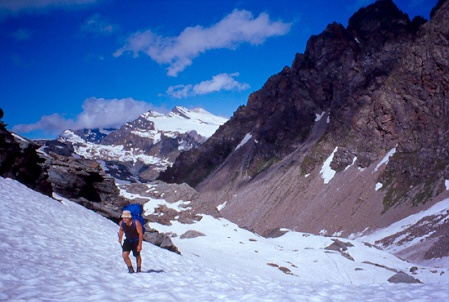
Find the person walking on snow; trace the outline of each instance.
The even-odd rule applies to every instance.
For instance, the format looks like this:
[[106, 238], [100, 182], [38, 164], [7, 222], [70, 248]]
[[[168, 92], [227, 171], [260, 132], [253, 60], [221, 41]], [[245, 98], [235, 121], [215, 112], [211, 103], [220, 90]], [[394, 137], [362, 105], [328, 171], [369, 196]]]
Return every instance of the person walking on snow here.
[[132, 251], [137, 263], [137, 272], [141, 272], [141, 267], [142, 261], [140, 253], [142, 249], [143, 233], [141, 224], [139, 220], [133, 219], [130, 211], [126, 210], [121, 214], [122, 219], [119, 224], [120, 227], [119, 232], [119, 242], [121, 245], [122, 241], [123, 234], [125, 234], [125, 238], [124, 242], [122, 246], [122, 256], [128, 268], [130, 274], [135, 272], [133, 268], [131, 260], [129, 256], [130, 252]]

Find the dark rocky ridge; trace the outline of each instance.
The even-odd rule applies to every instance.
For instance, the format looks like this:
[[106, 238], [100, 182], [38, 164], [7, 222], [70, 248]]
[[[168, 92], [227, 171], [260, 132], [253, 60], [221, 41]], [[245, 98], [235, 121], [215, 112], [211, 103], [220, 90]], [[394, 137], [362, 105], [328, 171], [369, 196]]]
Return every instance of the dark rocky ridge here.
[[48, 182], [48, 177], [44, 172], [42, 165], [45, 161], [45, 160], [39, 157], [36, 151], [38, 147], [37, 145], [25, 140], [16, 139], [10, 132], [6, 130], [6, 126], [0, 120], [0, 177], [15, 179], [31, 188], [47, 195], [51, 194], [52, 190], [51, 186]]
[[[216, 206], [226, 201], [227, 205], [221, 214], [243, 226], [265, 234], [278, 227], [283, 227], [316, 233], [323, 229], [334, 231], [342, 230], [344, 234], [387, 225], [441, 199], [445, 193], [444, 180], [449, 178], [449, 122], [447, 118], [449, 105], [449, 1], [440, 1], [433, 11], [431, 20], [427, 22], [419, 17], [411, 21], [408, 16], [400, 11], [391, 0], [381, 0], [360, 10], [350, 18], [347, 28], [335, 23], [329, 25], [321, 35], [310, 37], [304, 54], [297, 54], [291, 67], [286, 67], [268, 80], [262, 89], [250, 95], [247, 105], [238, 108], [233, 117], [199, 148], [181, 154], [173, 166], [160, 176], [161, 180], [172, 182], [187, 182], [200, 192], [199, 206], [212, 213], [217, 213]], [[330, 166], [338, 173], [330, 185], [323, 185], [319, 170], [325, 159], [338, 147]], [[397, 150], [386, 165], [377, 170], [374, 165], [393, 147]], [[236, 149], [247, 133], [253, 137], [241, 148]], [[346, 170], [354, 164], [353, 173], [361, 173], [359, 177], [348, 176]], [[382, 183], [381, 191], [373, 191], [376, 183]], [[323, 118], [315, 123], [315, 117], [324, 112]], [[355, 168], [365, 169], [363, 174]]]
[[[352, 131], [351, 127], [357, 114], [365, 104], [371, 102], [371, 94], [380, 87], [398, 63], [404, 43], [412, 41], [416, 33], [417, 22], [412, 22], [389, 0], [379, 1], [375, 5], [362, 9], [351, 18], [347, 29], [336, 23], [330, 24], [322, 34], [310, 38], [305, 53], [297, 55], [291, 68], [286, 67], [278, 74], [271, 77], [260, 91], [251, 94], [246, 106], [238, 108], [231, 120], [226, 124], [207, 142], [200, 149], [182, 154], [173, 167], [161, 176], [162, 180], [179, 182], [186, 181], [192, 185], [196, 185], [207, 177], [210, 172], [221, 164], [248, 132], [258, 143], [247, 169], [254, 172], [258, 171], [257, 167], [271, 161], [277, 161], [294, 151], [308, 137], [317, 113], [329, 112], [332, 117], [327, 134], [332, 141], [340, 142]], [[379, 156], [374, 151], [363, 155], [359, 160], [365, 166]], [[384, 149], [394, 144], [391, 136], [387, 136], [380, 148]], [[356, 122], [365, 123], [360, 117]], [[193, 168], [195, 176], [189, 175]], [[363, 146], [365, 150], [370, 146]]]

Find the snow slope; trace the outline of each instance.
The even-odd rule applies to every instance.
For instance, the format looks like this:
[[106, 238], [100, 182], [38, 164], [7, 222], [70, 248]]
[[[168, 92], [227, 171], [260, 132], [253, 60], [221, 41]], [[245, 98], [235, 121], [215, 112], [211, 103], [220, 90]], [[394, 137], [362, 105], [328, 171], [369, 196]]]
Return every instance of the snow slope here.
[[177, 106], [166, 115], [158, 113], [154, 111], [150, 111], [141, 115], [144, 118], [154, 123], [155, 130], [162, 131], [165, 133], [175, 132], [182, 133], [186, 133], [195, 130], [202, 136], [208, 138], [213, 135], [220, 125], [224, 124], [229, 119], [217, 116], [216, 116], [201, 108], [189, 109], [181, 106]]
[[[449, 267], [449, 257], [443, 257], [431, 259], [421, 259], [420, 255], [423, 255], [429, 248], [425, 241], [432, 240], [431, 236], [435, 233], [439, 226], [444, 227], [445, 223], [449, 220], [449, 197], [437, 203], [428, 209], [409, 216], [385, 228], [379, 229], [371, 233], [363, 234], [355, 234], [350, 238], [359, 238], [367, 242], [380, 246], [385, 250], [401, 257], [407, 256], [407, 259], [413, 259], [425, 265]], [[385, 238], [390, 238], [391, 244], [384, 244]], [[448, 245], [445, 249], [449, 249]]]
[[[35, 192], [13, 180], [0, 178], [0, 214], [0, 233], [2, 240], [0, 244], [0, 301], [250, 301], [449, 301], [449, 269], [419, 267], [418, 272], [414, 277], [420, 279], [424, 284], [391, 284], [386, 281], [394, 272], [379, 265], [406, 272], [413, 266], [389, 254], [356, 241], [340, 239], [351, 244], [346, 251], [355, 260], [350, 260], [337, 251], [323, 249], [333, 242], [332, 238], [292, 232], [273, 239], [262, 238], [227, 221], [206, 216], [198, 223], [187, 225], [175, 223], [171, 226], [151, 225], [179, 235], [173, 239], [180, 249], [182, 256], [144, 242], [143, 259], [143, 274], [128, 274], [121, 257], [120, 245], [117, 240], [117, 225], [101, 216], [77, 204], [64, 200], [60, 202]], [[206, 235], [190, 239], [181, 239], [181, 235], [188, 230], [195, 230]], [[145, 207], [147, 211], [164, 200], [149, 200]]]

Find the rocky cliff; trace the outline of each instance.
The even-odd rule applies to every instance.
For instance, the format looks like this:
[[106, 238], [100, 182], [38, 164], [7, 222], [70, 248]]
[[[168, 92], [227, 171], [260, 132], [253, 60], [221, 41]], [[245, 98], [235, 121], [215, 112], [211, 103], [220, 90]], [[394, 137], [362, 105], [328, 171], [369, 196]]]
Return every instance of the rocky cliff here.
[[[217, 205], [221, 210], [221, 214], [245, 227], [266, 235], [274, 234], [282, 227], [308, 232], [347, 235], [382, 227], [438, 202], [449, 195], [445, 184], [449, 177], [449, 122], [448, 118], [449, 94], [449, 1], [440, 1], [432, 12], [431, 20], [427, 21], [420, 17], [411, 20], [390, 0], [380, 0], [356, 12], [350, 19], [346, 28], [338, 23], [331, 24], [319, 35], [311, 37], [303, 54], [297, 54], [291, 67], [286, 67], [279, 73], [271, 77], [261, 89], [250, 95], [247, 105], [239, 108], [231, 119], [199, 148], [181, 154], [173, 166], [161, 175], [159, 179], [170, 182], [187, 182], [201, 192], [197, 207], [218, 215]], [[433, 240], [441, 240], [445, 235], [441, 231]]]

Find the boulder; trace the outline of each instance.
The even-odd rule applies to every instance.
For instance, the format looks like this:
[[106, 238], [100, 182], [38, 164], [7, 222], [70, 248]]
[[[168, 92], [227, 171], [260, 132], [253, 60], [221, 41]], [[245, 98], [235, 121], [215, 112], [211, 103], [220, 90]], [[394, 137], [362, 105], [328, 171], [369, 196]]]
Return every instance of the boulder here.
[[398, 272], [387, 280], [391, 283], [409, 283], [407, 284], [416, 283], [422, 283], [421, 281], [403, 272]]

